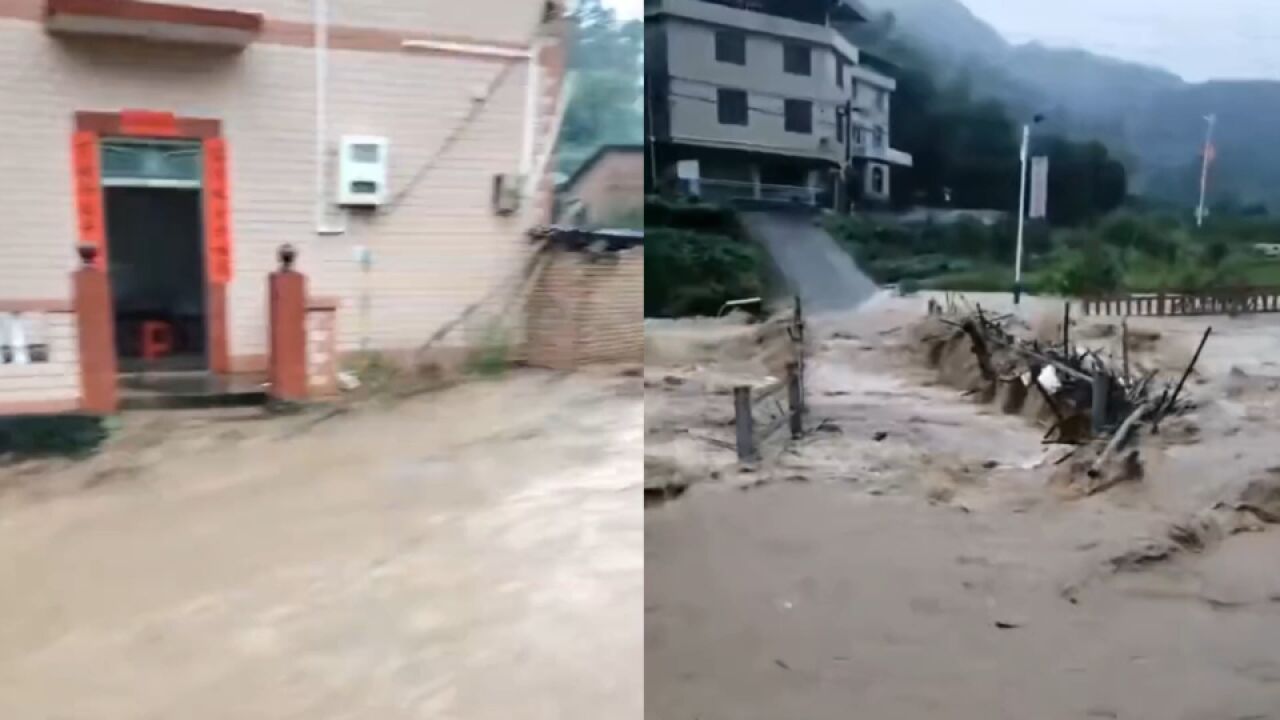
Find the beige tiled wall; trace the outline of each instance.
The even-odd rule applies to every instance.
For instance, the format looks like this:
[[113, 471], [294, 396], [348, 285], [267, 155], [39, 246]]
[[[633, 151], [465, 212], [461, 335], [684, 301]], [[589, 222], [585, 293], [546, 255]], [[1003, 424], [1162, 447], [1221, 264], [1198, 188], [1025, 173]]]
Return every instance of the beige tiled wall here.
[[0, 363], [0, 413], [6, 409], [40, 406], [47, 409], [76, 407], [80, 394], [80, 383], [77, 333], [74, 315], [69, 312], [53, 312], [31, 319], [41, 326], [39, 340], [48, 345], [48, 361], [21, 365]]

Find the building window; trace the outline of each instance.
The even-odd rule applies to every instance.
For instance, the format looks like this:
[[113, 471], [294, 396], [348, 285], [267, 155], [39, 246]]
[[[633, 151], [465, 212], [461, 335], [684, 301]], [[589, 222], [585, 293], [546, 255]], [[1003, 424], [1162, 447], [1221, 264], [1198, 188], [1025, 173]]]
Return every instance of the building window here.
[[862, 146], [864, 142], [864, 132], [862, 128], [855, 126], [853, 130], [853, 142], [855, 145]]
[[843, 88], [845, 85], [845, 64], [843, 60], [837, 57], [836, 62], [836, 82], [837, 86]]
[[873, 166], [871, 172], [871, 181], [872, 191], [875, 195], [882, 196], [886, 194], [886, 179], [884, 167], [879, 166]]
[[855, 103], [857, 102], [860, 88], [858, 80], [854, 78], [850, 78], [850, 97]]
[[812, 74], [812, 57], [811, 48], [806, 45], [789, 43], [784, 46], [784, 71], [789, 74], [808, 76]]
[[787, 99], [785, 103], [785, 131], [793, 133], [812, 134], [812, 118], [813, 104], [809, 101]]
[[719, 62], [746, 66], [746, 39], [744, 33], [736, 30], [717, 30], [715, 36], [715, 58]]
[[721, 88], [717, 90], [717, 106], [719, 123], [725, 125], [735, 125], [744, 126], [748, 125], [748, 97], [746, 91]]
[[885, 90], [877, 89], [875, 97], [875, 105], [878, 110], [884, 111], [888, 110], [888, 94]]
[[844, 109], [839, 109], [837, 112], [837, 141], [842, 144], [846, 142], [847, 124], [847, 117]]
[[880, 127], [876, 127], [873, 134], [873, 147], [877, 149], [883, 149], [885, 146], [885, 133], [884, 129]]

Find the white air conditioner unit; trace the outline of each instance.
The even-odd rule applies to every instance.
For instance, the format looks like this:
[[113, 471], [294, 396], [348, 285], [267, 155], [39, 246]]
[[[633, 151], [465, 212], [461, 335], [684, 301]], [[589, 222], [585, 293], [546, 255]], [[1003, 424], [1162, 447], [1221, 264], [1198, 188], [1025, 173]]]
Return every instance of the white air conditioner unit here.
[[498, 174], [493, 177], [492, 200], [493, 211], [499, 215], [511, 215], [518, 211], [521, 203], [521, 193], [522, 179], [519, 175], [511, 174]]
[[387, 198], [388, 156], [389, 143], [385, 137], [363, 136], [343, 136], [340, 141], [338, 171], [338, 204], [342, 206], [363, 207], [376, 207], [385, 203]]

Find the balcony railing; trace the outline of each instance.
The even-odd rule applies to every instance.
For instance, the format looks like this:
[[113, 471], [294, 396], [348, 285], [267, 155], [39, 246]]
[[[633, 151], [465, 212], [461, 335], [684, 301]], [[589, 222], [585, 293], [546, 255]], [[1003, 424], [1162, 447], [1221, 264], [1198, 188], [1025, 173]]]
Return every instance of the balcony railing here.
[[824, 193], [818, 187], [757, 183], [739, 181], [702, 179], [691, 183], [684, 189], [689, 193], [698, 195], [703, 200], [726, 203], [749, 201], [818, 207]]

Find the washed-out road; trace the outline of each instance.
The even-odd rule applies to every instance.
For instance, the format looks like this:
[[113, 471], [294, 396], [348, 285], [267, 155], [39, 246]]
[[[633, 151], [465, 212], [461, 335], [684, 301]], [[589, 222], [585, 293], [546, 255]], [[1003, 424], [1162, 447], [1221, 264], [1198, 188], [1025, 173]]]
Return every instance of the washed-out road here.
[[317, 423], [318, 417], [261, 419], [192, 414], [127, 416], [124, 429], [100, 456], [78, 463], [47, 461], [0, 468], [0, 718], [74, 720], [208, 719], [319, 720], [640, 718], [642, 713], [642, 401], [634, 379], [530, 373], [405, 400], [388, 407], [366, 407]]

